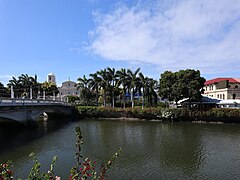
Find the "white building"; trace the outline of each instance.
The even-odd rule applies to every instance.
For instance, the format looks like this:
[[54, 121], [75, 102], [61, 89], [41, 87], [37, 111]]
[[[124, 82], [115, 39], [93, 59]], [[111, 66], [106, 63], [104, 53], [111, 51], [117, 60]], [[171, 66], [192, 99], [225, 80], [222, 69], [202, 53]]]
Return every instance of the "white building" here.
[[76, 85], [76, 83], [72, 81], [68, 80], [68, 81], [63, 82], [61, 87], [58, 88], [59, 92], [58, 96], [62, 99], [60, 100], [66, 100], [66, 97], [70, 95], [73, 96], [79, 96], [80, 92], [75, 85]]
[[53, 73], [49, 73], [47, 76], [47, 82], [50, 82], [56, 84], [56, 77]]
[[204, 91], [204, 95], [206, 95], [206, 96], [220, 99], [224, 100], [231, 99], [240, 99], [240, 79], [238, 78], [214, 78], [216, 79], [212, 79], [205, 82]]

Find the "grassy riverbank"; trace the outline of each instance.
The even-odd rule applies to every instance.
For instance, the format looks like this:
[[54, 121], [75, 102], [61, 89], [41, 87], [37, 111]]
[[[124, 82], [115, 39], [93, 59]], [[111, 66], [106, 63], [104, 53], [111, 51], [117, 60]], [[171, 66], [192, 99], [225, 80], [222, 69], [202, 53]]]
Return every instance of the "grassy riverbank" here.
[[77, 109], [81, 118], [134, 118], [150, 120], [175, 121], [190, 121], [213, 122], [236, 123], [240, 123], [240, 109], [215, 108], [207, 110], [194, 110], [183, 108], [146, 108], [142, 109], [141, 107], [129, 108], [124, 108], [126, 109], [120, 108], [103, 107], [85, 106], [76, 106]]

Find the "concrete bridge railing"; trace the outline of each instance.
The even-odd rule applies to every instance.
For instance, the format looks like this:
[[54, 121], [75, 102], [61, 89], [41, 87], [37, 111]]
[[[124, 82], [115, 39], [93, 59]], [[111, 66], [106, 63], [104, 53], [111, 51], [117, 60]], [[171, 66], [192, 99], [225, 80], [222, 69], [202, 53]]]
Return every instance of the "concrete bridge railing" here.
[[65, 115], [69, 116], [73, 115], [74, 109], [74, 107], [70, 104], [65, 102], [57, 101], [46, 100], [30, 99], [0, 99], [0, 118], [8, 119], [10, 121], [12, 120], [17, 121], [23, 124], [34, 124], [34, 123], [39, 116], [44, 113], [44, 112], [48, 114], [49, 113], [55, 115]]
[[60, 101], [45, 100], [33, 99], [0, 99], [0, 106], [16, 106], [29, 105], [33, 106], [42, 105], [60, 105], [71, 106], [71, 104], [66, 102]]

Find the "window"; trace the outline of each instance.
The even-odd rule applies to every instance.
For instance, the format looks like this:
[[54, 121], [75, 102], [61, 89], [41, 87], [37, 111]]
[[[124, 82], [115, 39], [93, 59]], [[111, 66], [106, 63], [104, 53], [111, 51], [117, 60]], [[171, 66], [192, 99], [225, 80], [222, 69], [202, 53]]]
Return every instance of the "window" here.
[[222, 94], [220, 94], [220, 99], [222, 99]]
[[234, 100], [236, 98], [236, 94], [234, 92], [233, 97]]
[[68, 83], [69, 88], [70, 87], [70, 83]]
[[217, 94], [217, 98], [219, 98], [219, 94]]
[[236, 88], [238, 88], [237, 84], [235, 87]]
[[51, 76], [49, 76], [49, 80], [51, 81]]
[[223, 94], [223, 101], [225, 98], [225, 94]]

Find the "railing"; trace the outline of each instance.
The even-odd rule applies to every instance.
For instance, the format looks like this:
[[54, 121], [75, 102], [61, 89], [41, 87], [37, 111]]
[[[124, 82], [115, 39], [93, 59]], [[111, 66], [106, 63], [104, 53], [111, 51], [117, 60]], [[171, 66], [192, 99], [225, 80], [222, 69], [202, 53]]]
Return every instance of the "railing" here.
[[33, 106], [42, 105], [60, 105], [71, 106], [71, 104], [66, 102], [60, 101], [47, 100], [37, 99], [0, 99], [0, 106], [20, 106], [29, 105], [27, 106], [31, 105]]

